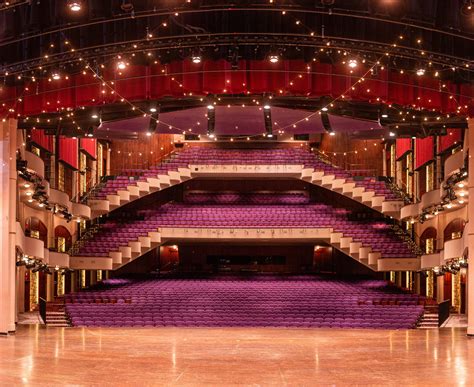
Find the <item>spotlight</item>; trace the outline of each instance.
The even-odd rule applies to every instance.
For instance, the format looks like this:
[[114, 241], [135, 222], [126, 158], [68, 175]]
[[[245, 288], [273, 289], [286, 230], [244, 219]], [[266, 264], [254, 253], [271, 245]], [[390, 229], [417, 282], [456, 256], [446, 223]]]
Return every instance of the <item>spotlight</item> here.
[[271, 112], [270, 107], [269, 105], [265, 105], [264, 108], [264, 124], [267, 138], [273, 138], [273, 126], [272, 128], [273, 123], [271, 117]]
[[67, 4], [70, 11], [75, 12], [79, 12], [82, 8], [82, 1], [78, 0], [68, 0], [68, 2]]
[[335, 132], [329, 132], [330, 137], [331, 136], [335, 136]]
[[196, 56], [192, 56], [192, 61], [194, 64], [198, 64], [201, 63], [202, 58], [200, 57], [202, 56], [197, 55]]
[[60, 80], [61, 78], [61, 76], [59, 72], [55, 71], [54, 71], [51, 76], [53, 80]]
[[211, 104], [210, 103], [207, 107], [208, 110], [214, 110], [214, 106]]
[[389, 133], [390, 137], [395, 137], [396, 134], [393, 132], [391, 132]]
[[98, 115], [94, 113], [94, 114], [91, 115], [91, 118], [94, 119], [98, 119]]
[[146, 134], [148, 137], [152, 136], [152, 134], [149, 130]]
[[325, 107], [323, 107], [322, 106], [321, 111], [326, 112], [328, 111], [328, 109], [325, 105]]
[[419, 76], [423, 76], [425, 73], [425, 69], [421, 68], [420, 68], [416, 70], [416, 75]]
[[125, 62], [123, 61], [119, 61], [116, 66], [118, 70], [122, 70], [126, 69], [127, 66]]
[[150, 110], [150, 112], [154, 113], [158, 110], [154, 107], [152, 107], [148, 110]]
[[209, 136], [209, 138], [215, 138], [215, 135], [212, 133], [210, 133]]
[[381, 118], [388, 118], [388, 114], [387, 113], [383, 113], [382, 115], [381, 113]]
[[355, 59], [350, 59], [348, 62], [348, 66], [351, 68], [356, 68], [358, 65], [358, 61]]
[[273, 55], [269, 55], [269, 60], [270, 62], [275, 64], [276, 63], [279, 61], [279, 55], [271, 54]]

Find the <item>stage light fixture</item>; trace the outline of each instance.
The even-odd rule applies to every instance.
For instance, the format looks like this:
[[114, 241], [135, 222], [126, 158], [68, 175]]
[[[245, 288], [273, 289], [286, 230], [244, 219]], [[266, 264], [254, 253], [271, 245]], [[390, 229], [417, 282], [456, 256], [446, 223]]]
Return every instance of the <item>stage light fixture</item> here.
[[423, 68], [418, 68], [416, 71], [416, 75], [419, 76], [423, 76], [425, 73], [425, 69]]
[[348, 62], [348, 66], [353, 69], [354, 67], [355, 69], [358, 65], [358, 61], [355, 59], [350, 59]]
[[390, 132], [389, 135], [391, 137], [395, 137], [396, 134], [394, 132]]
[[57, 71], [53, 71], [52, 75], [51, 76], [52, 79], [55, 80], [60, 80], [61, 78], [61, 76], [59, 72]]
[[126, 69], [127, 66], [125, 62], [123, 61], [118, 61], [116, 66], [118, 70], [122, 70]]
[[211, 104], [210, 103], [207, 107], [208, 110], [214, 110], [214, 106]]
[[268, 55], [270, 56], [268, 57], [270, 62], [274, 64], [279, 62], [279, 55], [274, 54], [270, 54], [272, 55]]
[[68, 0], [67, 4], [70, 11], [75, 12], [79, 12], [82, 8], [82, 1], [78, 0]]
[[328, 109], [325, 105], [325, 107], [323, 107], [322, 106], [321, 111], [326, 112], [328, 111]]
[[266, 110], [269, 110], [270, 109], [270, 105], [266, 104], [266, 106], [265, 104], [263, 108]]
[[202, 59], [201, 56], [197, 55], [193, 56], [192, 57], [192, 61], [194, 64], [198, 64], [201, 63]]

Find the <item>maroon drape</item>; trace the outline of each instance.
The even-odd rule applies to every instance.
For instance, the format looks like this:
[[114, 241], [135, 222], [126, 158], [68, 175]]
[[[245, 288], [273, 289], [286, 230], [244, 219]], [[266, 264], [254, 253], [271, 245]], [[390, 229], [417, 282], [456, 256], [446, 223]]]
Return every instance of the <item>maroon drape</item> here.
[[78, 144], [79, 142], [77, 138], [67, 138], [63, 136], [60, 136], [59, 141], [59, 161], [62, 161], [70, 166], [75, 169], [79, 169], [79, 165], [78, 154], [79, 150]]
[[462, 140], [461, 135], [462, 137], [462, 130], [460, 129], [448, 129], [447, 131], [447, 135], [439, 137], [439, 146], [438, 153], [441, 153], [450, 149], [461, 142]]
[[97, 157], [97, 140], [92, 138], [87, 139], [85, 138], [81, 138], [80, 143], [80, 149], [85, 152], [89, 155], [94, 159], [98, 158]]
[[0, 116], [32, 115], [47, 112], [55, 112], [69, 108], [75, 108], [117, 102], [123, 97], [131, 101], [162, 98], [171, 96], [180, 97], [191, 95], [223, 94], [272, 93], [277, 95], [316, 96], [329, 96], [336, 98], [344, 94], [347, 100], [358, 100], [379, 103], [394, 103], [404, 106], [413, 106], [445, 112], [454, 112], [460, 104], [464, 112], [469, 109], [474, 109], [474, 85], [456, 85], [449, 82], [427, 77], [417, 77], [409, 73], [402, 74], [394, 70], [379, 69], [377, 73], [365, 75], [365, 82], [356, 82], [369, 69], [361, 65], [351, 73], [347, 65], [339, 64], [334, 65], [314, 62], [307, 63], [301, 60], [281, 60], [273, 65], [267, 60], [240, 60], [233, 70], [231, 64], [225, 60], [207, 61], [197, 64], [185, 59], [167, 64], [137, 65], [128, 66], [121, 74], [113, 67], [102, 70], [101, 75], [115, 90], [103, 85], [101, 80], [88, 71], [59, 80], [42, 79], [37, 82], [27, 84], [23, 91], [12, 86], [4, 86], [0, 92]]
[[53, 146], [54, 136], [46, 135], [44, 130], [35, 129], [31, 129], [31, 141], [37, 145], [38, 146], [49, 152], [53, 152]]
[[421, 139], [422, 138], [417, 138], [415, 141], [415, 169], [418, 169], [434, 159], [434, 141], [432, 136]]
[[411, 150], [411, 139], [397, 139], [396, 142], [396, 158], [397, 160], [404, 156], [407, 152]]

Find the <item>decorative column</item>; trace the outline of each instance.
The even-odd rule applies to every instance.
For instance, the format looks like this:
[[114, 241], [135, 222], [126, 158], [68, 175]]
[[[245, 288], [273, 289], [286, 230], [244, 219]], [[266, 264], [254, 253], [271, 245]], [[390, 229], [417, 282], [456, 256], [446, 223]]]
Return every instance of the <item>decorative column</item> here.
[[16, 308], [16, 273], [15, 256], [16, 234], [16, 178], [17, 174], [16, 169], [16, 137], [17, 121], [12, 119], [8, 119], [4, 121], [0, 121], [0, 181], [1, 185], [0, 192], [0, 248], [2, 252], [0, 255], [0, 334], [6, 334], [15, 332]]
[[[468, 325], [467, 334], [470, 336], [474, 336], [474, 200], [469, 200], [468, 205], [468, 218], [469, 220], [466, 226], [468, 237], [469, 265], [467, 271], [468, 295], [467, 299], [468, 299], [467, 311], [468, 317]], [[468, 149], [470, 154], [468, 159], [469, 169], [468, 183], [470, 199], [474, 198], [474, 172], [474, 157], [472, 157], [472, 150]], [[468, 126], [467, 135], [469, 144], [474, 145], [474, 119], [472, 118], [474, 114], [471, 114], [471, 117], [468, 121]]]
[[444, 276], [438, 276], [437, 278], [436, 276], [437, 286], [437, 290], [436, 299], [438, 303], [444, 301]]

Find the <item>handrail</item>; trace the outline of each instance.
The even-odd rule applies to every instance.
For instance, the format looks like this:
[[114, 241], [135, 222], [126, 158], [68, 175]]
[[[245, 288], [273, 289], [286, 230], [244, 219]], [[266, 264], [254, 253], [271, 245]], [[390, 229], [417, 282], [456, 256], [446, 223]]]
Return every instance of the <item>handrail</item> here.
[[46, 310], [47, 302], [44, 298], [40, 297], [39, 298], [39, 313], [45, 325], [46, 323]]

